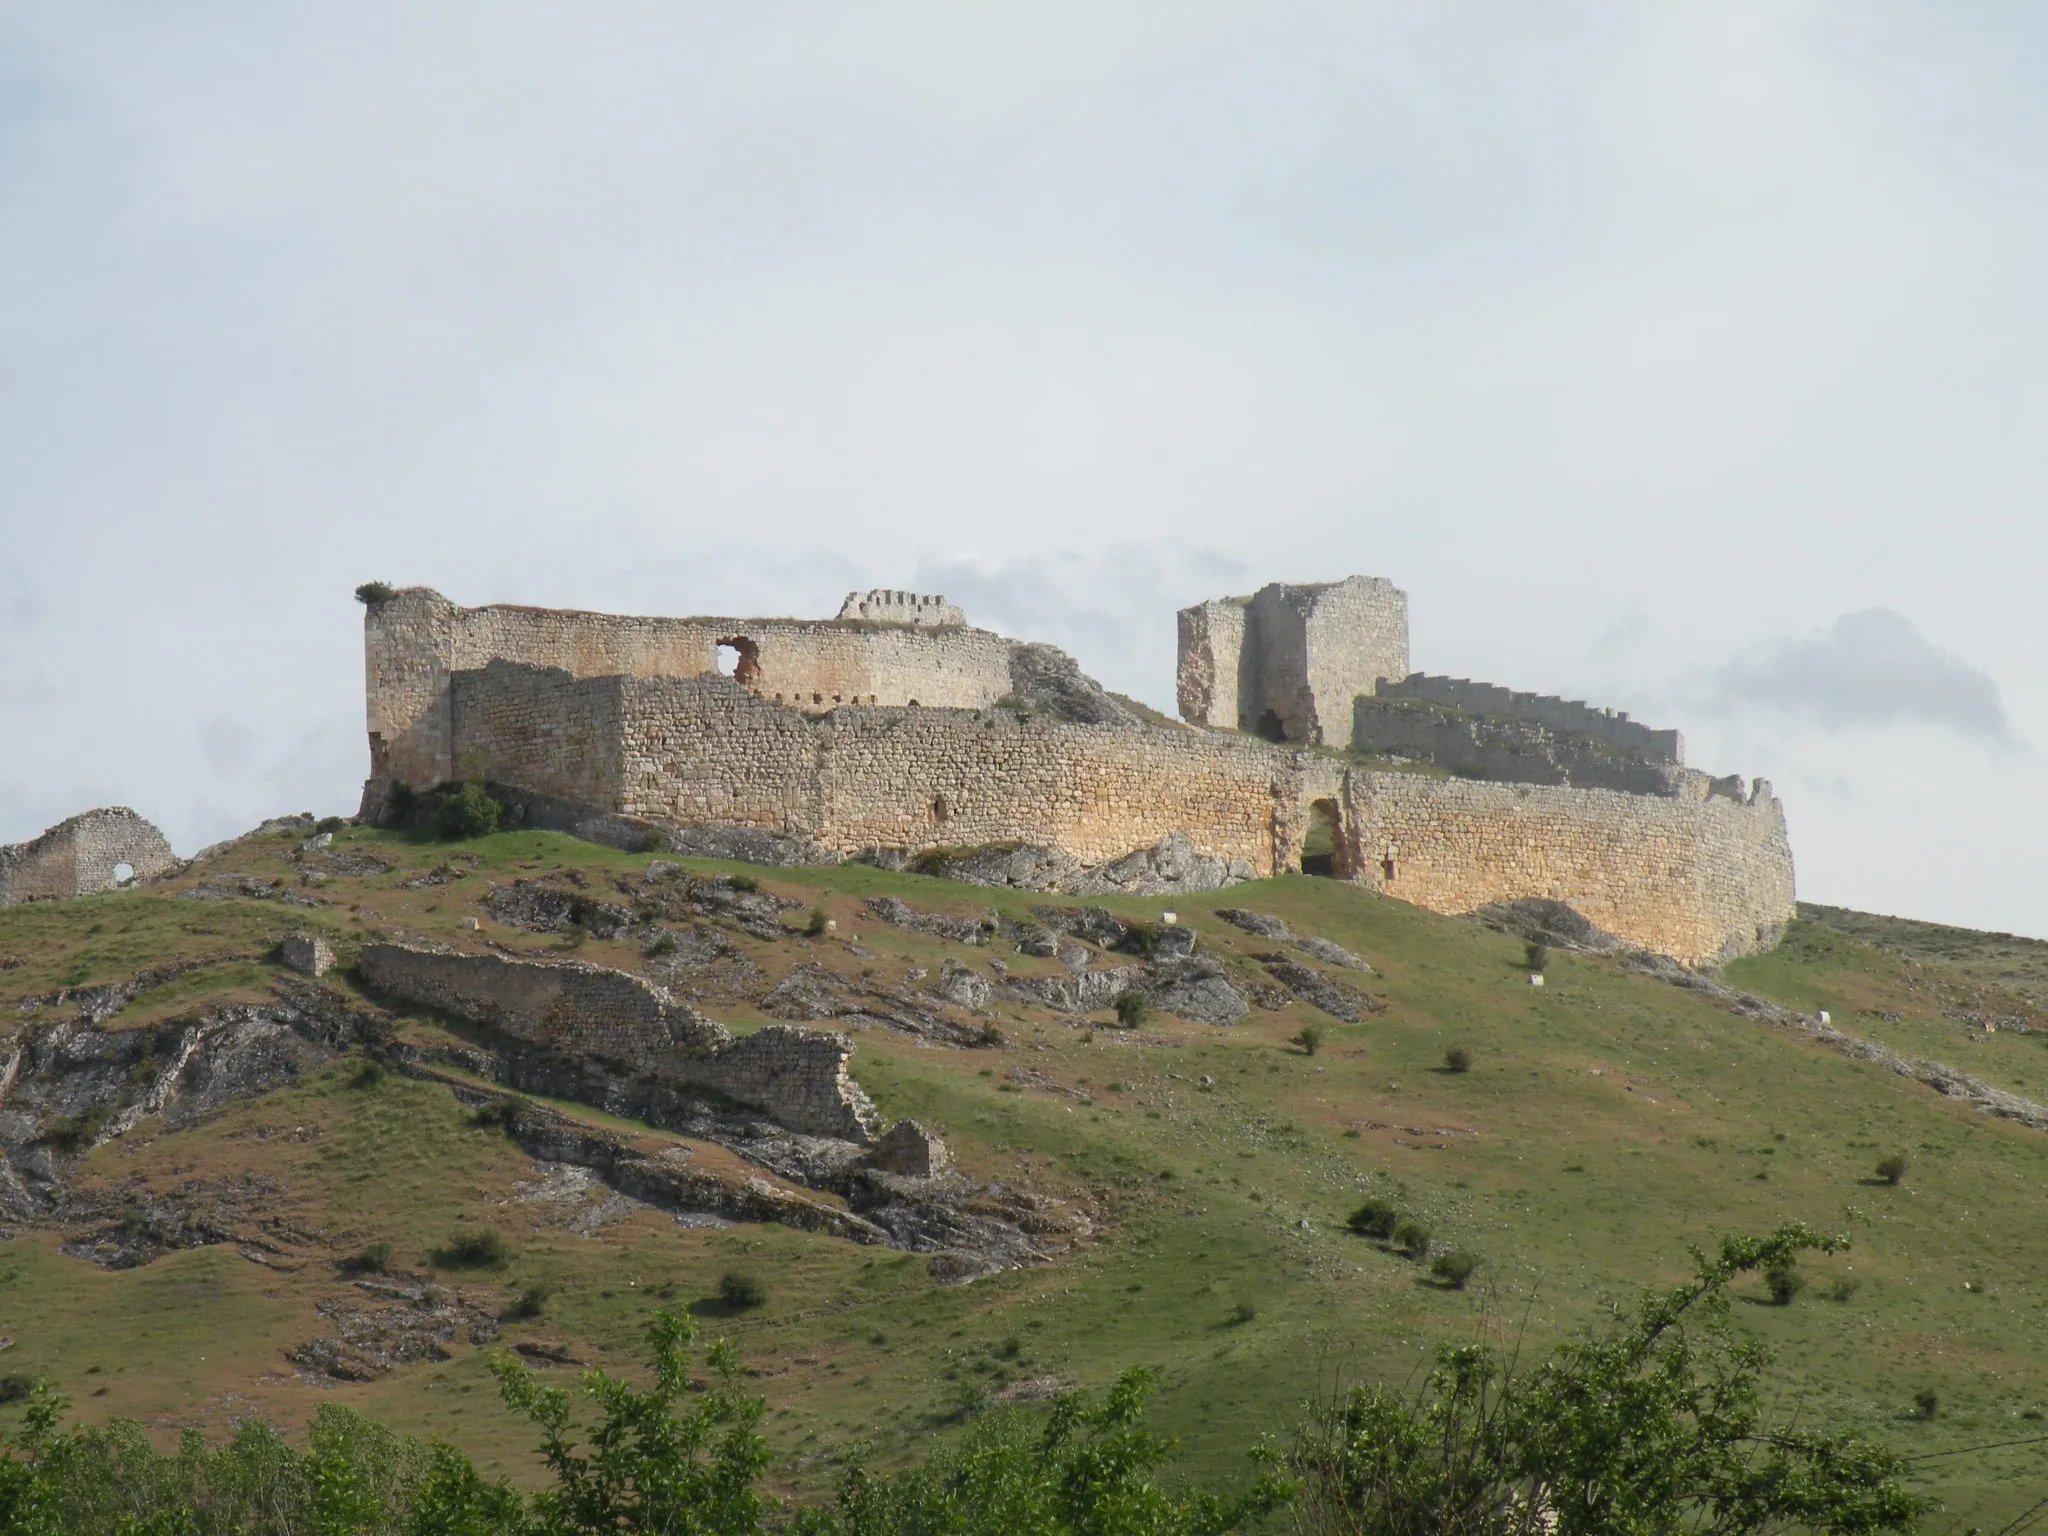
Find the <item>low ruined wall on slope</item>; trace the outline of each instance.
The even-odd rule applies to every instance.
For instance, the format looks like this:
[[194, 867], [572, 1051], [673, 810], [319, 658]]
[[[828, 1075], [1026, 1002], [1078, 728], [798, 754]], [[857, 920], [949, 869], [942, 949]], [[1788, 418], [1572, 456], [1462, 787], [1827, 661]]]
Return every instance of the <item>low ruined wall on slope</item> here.
[[30, 841], [0, 848], [0, 906], [35, 899], [64, 899], [115, 890], [120, 884], [119, 866], [128, 865], [134, 879], [146, 879], [169, 870], [177, 861], [167, 841], [155, 826], [126, 807], [109, 807], [75, 815]]
[[1673, 799], [1619, 793], [1356, 772], [1344, 784], [1342, 828], [1360, 882], [1398, 898], [1442, 913], [1464, 913], [1491, 902], [1539, 896], [1568, 902], [1594, 924], [1637, 945], [1698, 966], [1771, 947], [1794, 914], [1794, 871], [1782, 807], [1761, 780], [1746, 801], [1718, 795]]
[[874, 1109], [846, 1071], [854, 1045], [843, 1035], [772, 1025], [741, 1039], [636, 975], [575, 962], [526, 961], [493, 955], [464, 955], [382, 943], [365, 948], [359, 968], [367, 986], [389, 999], [432, 1007], [554, 1051], [624, 1065], [671, 1084], [705, 1088], [760, 1110], [793, 1130], [866, 1142], [875, 1130]]
[[1689, 772], [1671, 761], [1620, 749], [1578, 734], [1560, 734], [1536, 720], [1477, 715], [1421, 700], [1361, 696], [1353, 701], [1352, 750], [1400, 757], [1440, 768], [1459, 776], [1495, 781], [1609, 789], [1626, 793], [1669, 796], [1681, 793]]
[[1671, 764], [1683, 764], [1683, 738], [1679, 731], [1649, 727], [1630, 719], [1626, 713], [1561, 698], [1521, 692], [1471, 680], [1418, 673], [1382, 685], [1377, 691], [1380, 698], [1420, 701], [1481, 716], [1533, 722], [1556, 732], [1585, 736], [1630, 753], [1637, 753]]

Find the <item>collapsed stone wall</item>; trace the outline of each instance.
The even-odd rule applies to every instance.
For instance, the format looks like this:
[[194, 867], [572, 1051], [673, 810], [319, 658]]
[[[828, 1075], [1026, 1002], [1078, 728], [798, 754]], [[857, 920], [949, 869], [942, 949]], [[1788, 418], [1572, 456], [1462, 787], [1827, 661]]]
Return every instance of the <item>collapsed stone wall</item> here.
[[1625, 712], [1596, 707], [1583, 702], [1516, 691], [1466, 679], [1417, 673], [1381, 685], [1376, 694], [1383, 699], [1420, 701], [1473, 715], [1532, 722], [1554, 732], [1586, 737], [1618, 749], [1675, 765], [1684, 764], [1683, 736], [1678, 730], [1659, 730], [1632, 720]]
[[1689, 772], [1676, 763], [1641, 752], [1620, 749], [1578, 734], [1561, 734], [1532, 719], [1478, 715], [1421, 700], [1360, 697], [1353, 701], [1352, 750], [1396, 756], [1440, 768], [1454, 775], [1487, 780], [1610, 789], [1627, 793], [1667, 796], [1679, 794]]
[[373, 796], [394, 781], [425, 788], [467, 773], [454, 750], [449, 681], [455, 673], [483, 668], [494, 659], [560, 669], [576, 679], [615, 676], [679, 678], [718, 674], [720, 646], [729, 647], [736, 680], [763, 698], [814, 711], [856, 703], [982, 708], [1011, 692], [1011, 642], [991, 632], [947, 622], [635, 617], [504, 605], [464, 609], [428, 588], [408, 588], [369, 608], [366, 619], [366, 693]]
[[36, 899], [66, 899], [114, 890], [120, 885], [119, 866], [128, 865], [132, 879], [147, 879], [163, 873], [177, 863], [169, 843], [154, 825], [124, 806], [93, 810], [67, 819], [30, 841], [0, 848], [0, 906]]
[[959, 626], [965, 624], [964, 612], [959, 606], [947, 603], [943, 595], [925, 595], [890, 589], [872, 589], [866, 592], [849, 593], [838, 615], [839, 619], [924, 626]]
[[359, 967], [369, 988], [393, 1000], [432, 1007], [560, 1053], [619, 1064], [674, 1085], [705, 1088], [764, 1112], [789, 1129], [866, 1143], [877, 1129], [874, 1108], [848, 1074], [846, 1064], [855, 1047], [846, 1036], [774, 1024], [742, 1039], [637, 976], [576, 962], [548, 962], [428, 951], [382, 943], [365, 947]]
[[1374, 693], [1381, 680], [1409, 675], [1407, 596], [1384, 579], [1354, 576], [1333, 584], [1269, 584], [1251, 597], [1214, 600], [1180, 611], [1177, 689], [1180, 712], [1191, 723], [1251, 732], [1269, 739], [1316, 745], [1341, 743], [1351, 728], [1351, 700]]
[[1764, 781], [1758, 780], [1745, 800], [1714, 792], [1662, 798], [1606, 791], [1433, 779], [1414, 775], [1354, 772], [1344, 778], [1338, 827], [1357, 879], [1372, 888], [1435, 911], [1459, 915], [1493, 902], [1540, 896], [1566, 902], [1597, 926], [1635, 944], [1692, 965], [1708, 965], [1773, 946], [1794, 913], [1794, 869], [1782, 808]]

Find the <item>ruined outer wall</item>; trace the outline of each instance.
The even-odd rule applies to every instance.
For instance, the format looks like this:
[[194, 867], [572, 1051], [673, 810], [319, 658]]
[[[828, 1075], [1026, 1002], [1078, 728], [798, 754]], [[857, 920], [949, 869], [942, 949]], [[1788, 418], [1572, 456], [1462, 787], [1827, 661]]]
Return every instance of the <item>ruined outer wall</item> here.
[[1354, 699], [1351, 745], [1357, 752], [1394, 755], [1435, 766], [1460, 776], [1497, 781], [1610, 789], [1629, 793], [1670, 796], [1681, 793], [1689, 775], [1680, 765], [1645, 754], [1618, 750], [1576, 734], [1558, 734], [1534, 720], [1475, 715], [1419, 700], [1362, 696]]
[[448, 692], [451, 673], [482, 668], [495, 659], [561, 669], [578, 678], [620, 675], [643, 678], [715, 675], [720, 643], [743, 642], [752, 649], [742, 681], [761, 697], [808, 709], [826, 709], [843, 702], [976, 708], [986, 706], [1010, 692], [1010, 642], [988, 631], [954, 626], [773, 619], [634, 617], [510, 606], [463, 609], [427, 588], [412, 588], [370, 608], [366, 618], [366, 678], [373, 781], [399, 780], [420, 788], [443, 782], [462, 772], [453, 749]]
[[772, 1025], [742, 1039], [672, 1000], [663, 990], [627, 973], [571, 962], [520, 961], [493, 955], [446, 954], [387, 944], [366, 947], [360, 966], [370, 988], [392, 999], [429, 1006], [493, 1027], [525, 1042], [563, 1053], [621, 1064], [670, 1083], [706, 1088], [766, 1112], [790, 1129], [866, 1142], [874, 1132], [873, 1107], [844, 1070], [854, 1046], [842, 1035]]
[[126, 807], [112, 807], [90, 811], [63, 821], [31, 841], [0, 848], [0, 906], [35, 899], [65, 899], [117, 889], [116, 866], [128, 863], [139, 880], [163, 873], [177, 862], [168, 842], [154, 825]]
[[1771, 945], [1794, 914], [1794, 874], [1782, 807], [1761, 780], [1747, 803], [1720, 797], [1664, 799], [1605, 791], [1506, 785], [1354, 771], [1345, 779], [1342, 829], [1362, 883], [1440, 913], [1463, 913], [1490, 902], [1537, 896], [1566, 901], [1596, 925], [1627, 940], [1689, 964], [1711, 964]]
[[551, 793], [578, 804], [601, 807], [617, 802], [622, 790], [623, 691], [629, 680], [616, 676], [580, 679], [559, 668], [536, 668], [495, 660], [481, 670], [454, 673], [448, 682], [455, 770], [489, 781], [553, 785]]
[[1631, 720], [1627, 714], [1557, 697], [1518, 692], [1481, 682], [1416, 673], [1380, 687], [1380, 697], [1421, 701], [1478, 715], [1533, 722], [1556, 732], [1587, 736], [1618, 748], [1674, 764], [1683, 764], [1683, 737], [1677, 730], [1659, 730]]

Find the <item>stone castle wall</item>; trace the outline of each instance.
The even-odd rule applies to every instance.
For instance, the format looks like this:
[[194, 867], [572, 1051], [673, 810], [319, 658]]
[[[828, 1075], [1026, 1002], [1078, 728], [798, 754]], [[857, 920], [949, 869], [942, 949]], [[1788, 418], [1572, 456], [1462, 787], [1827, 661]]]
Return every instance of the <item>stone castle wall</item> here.
[[[1186, 831], [1198, 854], [1247, 862], [1260, 877], [1295, 867], [1317, 802], [1337, 821], [1340, 871], [1400, 899], [1453, 915], [1492, 901], [1542, 895], [1568, 901], [1609, 932], [1693, 964], [1750, 950], [1792, 916], [1792, 865], [1781, 806], [1762, 785], [1748, 800], [1690, 773], [1678, 798], [1453, 780], [1359, 769], [1336, 757], [1221, 733], [1079, 725], [1009, 712], [843, 708], [816, 719], [758, 698], [728, 679], [614, 680], [615, 694], [558, 673], [535, 677], [535, 707], [521, 702], [519, 681], [533, 670], [499, 663], [490, 693], [497, 713], [463, 707], [460, 752], [487, 765], [486, 777], [563, 800], [578, 798], [576, 731], [618, 736], [620, 777], [599, 808], [668, 826], [746, 826], [804, 838], [843, 858], [871, 848], [915, 850], [1009, 842], [1057, 846], [1094, 865]], [[563, 735], [545, 738], [530, 730], [530, 714], [561, 708], [563, 699], [593, 701], [582, 715], [562, 709]]]
[[125, 864], [133, 871], [132, 879], [147, 879], [163, 873], [178, 862], [168, 842], [154, 825], [124, 806], [93, 810], [70, 818], [25, 843], [0, 847], [0, 906], [36, 899], [64, 899], [112, 891], [120, 885], [118, 867]]
[[1414, 775], [1355, 772], [1345, 778], [1340, 828], [1356, 878], [1374, 889], [1435, 911], [1460, 914], [1492, 902], [1540, 896], [1567, 902], [1596, 925], [1635, 944], [1693, 965], [1711, 964], [1771, 946], [1795, 913], [1793, 865], [1782, 807], [1762, 780], [1745, 801], [1718, 794], [1662, 798], [1606, 791], [1433, 779]]
[[1621, 750], [1672, 764], [1683, 764], [1683, 739], [1680, 731], [1655, 729], [1631, 720], [1627, 714], [1576, 701], [1510, 690], [1482, 682], [1417, 673], [1379, 687], [1380, 698], [1420, 701], [1457, 710], [1468, 714], [1532, 722], [1557, 733], [1585, 736]]
[[1627, 793], [1669, 796], [1681, 793], [1690, 771], [1667, 759], [1615, 748], [1575, 733], [1559, 733], [1533, 719], [1478, 715], [1417, 699], [1362, 696], [1354, 700], [1351, 745], [1356, 752], [1395, 756], [1441, 768], [1457, 776], [1497, 781], [1611, 789]]
[[366, 622], [366, 680], [373, 783], [401, 782], [425, 788], [468, 773], [454, 751], [449, 680], [458, 672], [480, 669], [495, 659], [563, 670], [576, 679], [615, 676], [680, 678], [719, 674], [719, 647], [732, 647], [739, 681], [764, 698], [815, 711], [850, 702], [975, 708], [991, 704], [1011, 692], [1011, 642], [989, 631], [929, 622], [637, 617], [507, 606], [462, 609], [429, 589], [411, 587], [370, 608]]
[[[1201, 854], [1245, 861], [1265, 876], [1286, 863], [1294, 782], [1313, 771], [1334, 786], [1339, 767], [1257, 741], [1167, 729], [1083, 725], [1001, 709], [979, 711], [842, 707], [816, 719], [770, 702], [724, 678], [586, 680], [500, 662], [454, 679], [457, 755], [483, 777], [547, 796], [675, 826], [739, 826], [801, 837], [844, 857], [870, 848], [915, 849], [1015, 841], [1059, 846], [1088, 863], [1110, 860], [1185, 829]], [[588, 766], [617, 760], [617, 775]]]
[[849, 593], [838, 615], [838, 619], [920, 626], [961, 626], [965, 624], [964, 611], [938, 595], [923, 595], [900, 590], [872, 589], [866, 592]]
[[360, 964], [364, 980], [374, 991], [396, 1001], [428, 1006], [494, 1028], [532, 1045], [622, 1065], [675, 1085], [706, 1088], [768, 1114], [793, 1130], [868, 1142], [876, 1130], [873, 1107], [845, 1070], [854, 1045], [846, 1036], [776, 1025], [740, 1039], [637, 976], [592, 965], [434, 952], [383, 943], [365, 947]]

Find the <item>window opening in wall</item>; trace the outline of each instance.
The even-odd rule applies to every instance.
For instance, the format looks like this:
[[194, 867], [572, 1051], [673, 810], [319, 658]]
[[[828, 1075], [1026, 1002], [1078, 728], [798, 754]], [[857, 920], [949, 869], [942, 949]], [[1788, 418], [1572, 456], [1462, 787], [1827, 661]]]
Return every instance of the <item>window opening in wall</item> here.
[[1390, 884], [1395, 879], [1396, 869], [1395, 859], [1390, 852], [1381, 860], [1381, 864], [1384, 880]]
[[718, 673], [732, 678], [743, 686], [752, 687], [759, 677], [758, 645], [750, 639], [735, 636], [717, 641], [716, 662]]
[[133, 882], [136, 877], [136, 870], [130, 863], [120, 862], [115, 865], [113, 871], [114, 879], [118, 885], [126, 885]]
[[822, 704], [823, 700], [822, 694], [815, 691], [812, 695], [813, 704], [818, 705]]
[[1286, 738], [1283, 723], [1275, 710], [1269, 708], [1259, 718], [1254, 728], [1254, 734], [1267, 741], [1277, 743], [1284, 742]]
[[930, 811], [931, 819], [934, 824], [943, 824], [949, 819], [950, 809], [945, 798], [942, 794], [935, 797], [931, 804]]
[[1342, 856], [1339, 814], [1334, 800], [1325, 799], [1312, 802], [1301, 858], [1301, 872], [1307, 875], [1338, 878], [1344, 872], [1340, 867]]
[[914, 698], [908, 700], [908, 707], [919, 707], [919, 701]]

